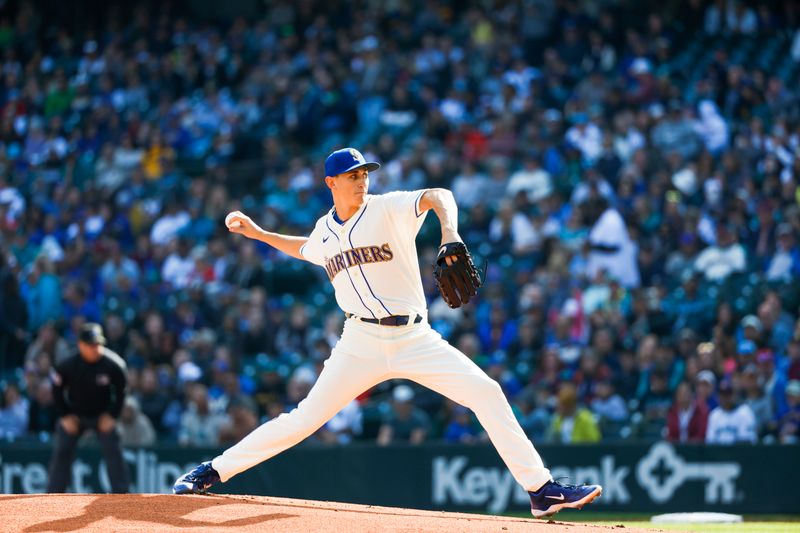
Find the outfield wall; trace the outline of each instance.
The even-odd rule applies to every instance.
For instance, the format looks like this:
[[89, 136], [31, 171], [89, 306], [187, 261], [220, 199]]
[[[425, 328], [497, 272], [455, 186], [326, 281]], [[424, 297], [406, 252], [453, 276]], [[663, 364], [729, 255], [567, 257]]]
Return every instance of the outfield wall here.
[[[500, 513], [527, 510], [527, 494], [515, 483], [491, 445], [462, 446], [442, 444], [378, 447], [372, 444], [356, 444], [345, 446], [300, 445], [216, 488], [218, 492], [278, 496], [429, 509]], [[794, 483], [800, 473], [800, 446], [674, 446], [665, 442], [649, 444], [630, 444], [579, 446], [536, 446], [556, 477], [568, 477], [570, 482], [602, 483], [604, 494], [593, 506], [598, 510], [646, 512], [712, 511], [746, 513], [796, 513], [800, 508], [800, 492]], [[125, 459], [130, 467], [132, 492], [169, 492], [173, 481], [182, 471], [216, 455], [221, 450], [162, 446], [149, 449], [125, 450]], [[0, 445], [0, 489], [5, 493], [35, 493], [45, 491], [50, 448], [43, 445], [5, 445]], [[74, 464], [72, 492], [104, 492], [110, 489], [99, 449], [88, 447], [80, 449]]]

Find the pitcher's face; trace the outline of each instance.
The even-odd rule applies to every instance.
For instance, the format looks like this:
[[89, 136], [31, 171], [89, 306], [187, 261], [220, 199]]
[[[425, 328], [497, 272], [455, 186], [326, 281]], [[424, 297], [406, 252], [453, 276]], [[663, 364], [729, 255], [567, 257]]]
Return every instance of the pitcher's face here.
[[364, 200], [369, 188], [369, 173], [364, 167], [352, 171], [338, 175], [333, 178], [332, 188], [339, 197], [343, 200], [359, 204]]

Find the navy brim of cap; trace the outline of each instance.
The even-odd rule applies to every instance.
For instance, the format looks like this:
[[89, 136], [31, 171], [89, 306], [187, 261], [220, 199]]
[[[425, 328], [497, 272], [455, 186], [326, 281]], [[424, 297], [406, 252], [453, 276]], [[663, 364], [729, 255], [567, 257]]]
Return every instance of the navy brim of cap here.
[[372, 172], [377, 170], [382, 166], [376, 162], [365, 162], [367, 163], [362, 163], [354, 165], [339, 173], [344, 174], [360, 168], [365, 167], [367, 171]]

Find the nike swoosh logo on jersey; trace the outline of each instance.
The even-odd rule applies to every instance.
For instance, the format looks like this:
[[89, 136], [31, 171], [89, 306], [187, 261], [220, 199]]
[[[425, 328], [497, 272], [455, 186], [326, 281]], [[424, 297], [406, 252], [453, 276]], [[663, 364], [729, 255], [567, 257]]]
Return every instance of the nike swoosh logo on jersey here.
[[546, 498], [548, 498], [556, 500], [563, 501], [565, 498], [562, 492], [559, 496], [560, 497], [552, 496], [546, 496]]
[[323, 244], [324, 243], [328, 240], [330, 236], [326, 236], [328, 237], [324, 237], [322, 240]]

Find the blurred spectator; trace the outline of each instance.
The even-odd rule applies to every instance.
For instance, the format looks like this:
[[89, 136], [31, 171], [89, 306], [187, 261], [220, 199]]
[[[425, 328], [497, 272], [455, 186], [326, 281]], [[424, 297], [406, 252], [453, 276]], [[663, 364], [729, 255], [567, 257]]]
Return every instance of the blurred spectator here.
[[700, 291], [700, 280], [696, 274], [691, 272], [686, 272], [681, 278], [681, 286], [675, 290], [663, 304], [663, 311], [674, 320], [673, 330], [679, 331], [679, 342], [682, 335], [690, 335], [690, 342], [695, 340], [693, 332], [690, 328], [699, 329], [710, 323], [713, 311], [710, 301]]
[[609, 367], [601, 362], [601, 356], [606, 354], [602, 353], [598, 353], [603, 346], [603, 342], [602, 338], [607, 336], [607, 331], [602, 330], [596, 335], [593, 349], [587, 349], [583, 351], [579, 363], [579, 367], [573, 375], [573, 381], [576, 385], [578, 391], [579, 401], [588, 407], [593, 399], [597, 394], [598, 385], [602, 382], [607, 380], [611, 372]]
[[624, 401], [620, 395], [615, 392], [613, 383], [607, 379], [597, 382], [594, 391], [595, 393], [594, 398], [591, 402], [591, 410], [601, 426], [606, 422], [622, 422], [628, 418], [628, 410]]
[[695, 235], [691, 233], [683, 233], [679, 239], [679, 248], [669, 254], [666, 261], [665, 268], [665, 273], [676, 279], [685, 280], [694, 275], [694, 265], [697, 255], [697, 239]]
[[536, 153], [530, 152], [523, 157], [523, 167], [512, 174], [507, 185], [506, 195], [511, 198], [515, 198], [520, 191], [525, 193], [529, 202], [534, 203], [541, 201], [550, 195], [553, 189], [551, 176], [546, 170], [542, 168], [539, 160], [540, 156]]
[[704, 275], [707, 280], [713, 282], [722, 282], [732, 273], [745, 271], [746, 259], [744, 248], [737, 241], [737, 236], [733, 227], [726, 223], [717, 224], [716, 243], [706, 248], [700, 253], [695, 262], [695, 269]]
[[737, 401], [732, 382], [726, 379], [721, 381], [719, 385], [719, 406], [711, 411], [709, 416], [706, 437], [706, 444], [731, 444], [744, 442], [755, 443], [757, 439], [755, 415], [747, 404], [741, 404]]
[[19, 387], [15, 384], [9, 383], [4, 386], [2, 391], [3, 397], [2, 408], [0, 408], [0, 438], [12, 441], [21, 437], [27, 432], [29, 421], [29, 403], [27, 399], [20, 394]]
[[227, 409], [228, 421], [219, 431], [219, 444], [231, 444], [239, 441], [259, 426], [258, 418], [255, 406], [249, 399], [243, 398], [239, 398], [230, 402]]
[[725, 15], [726, 26], [729, 31], [735, 34], [753, 34], [757, 32], [758, 28], [758, 21], [754, 10], [749, 7], [741, 0], [731, 0], [728, 5]]
[[256, 253], [256, 248], [254, 242], [249, 239], [240, 244], [238, 260], [225, 269], [224, 280], [242, 288], [249, 289], [262, 286], [266, 283], [266, 274], [260, 258]]
[[791, 55], [795, 62], [800, 62], [800, 28], [795, 32], [794, 36], [791, 49]]
[[727, 147], [729, 139], [728, 125], [720, 114], [716, 104], [710, 100], [703, 100], [698, 105], [698, 120], [695, 125], [695, 130], [702, 140], [707, 150], [714, 155], [718, 155], [721, 151]]
[[467, 444], [476, 442], [478, 435], [478, 431], [472, 421], [472, 415], [468, 409], [460, 405], [454, 405], [451, 414], [451, 418], [444, 431], [443, 437], [445, 441], [452, 443], [463, 443]]
[[[162, 246], [167, 245], [178, 236], [179, 232], [190, 222], [190, 214], [185, 210], [181, 209], [181, 205], [175, 199], [168, 199], [165, 206], [162, 216], [155, 221], [150, 232], [150, 239], [153, 244]], [[184, 240], [184, 254], [189, 253]]]
[[601, 439], [601, 434], [596, 421], [590, 411], [578, 405], [577, 391], [573, 384], [565, 383], [559, 388], [556, 412], [548, 432], [548, 440], [564, 443], [587, 443], [596, 442]]
[[639, 285], [639, 272], [635, 262], [636, 252], [636, 245], [630, 239], [622, 217], [617, 210], [609, 206], [608, 202], [602, 196], [589, 201], [586, 208], [589, 217], [593, 224], [588, 238], [590, 250], [587, 270], [587, 274], [591, 280], [601, 271], [606, 271], [611, 279], [617, 280], [623, 287], [635, 287]]
[[666, 439], [677, 442], [705, 442], [709, 413], [707, 404], [694, 397], [691, 385], [687, 382], [680, 382], [674, 394], [674, 401], [667, 415]]
[[346, 444], [361, 435], [363, 428], [363, 415], [361, 407], [357, 401], [353, 400], [329, 420], [317, 434], [322, 442], [331, 443]]
[[204, 385], [197, 383], [192, 386], [188, 393], [189, 401], [186, 411], [181, 415], [180, 427], [178, 438], [179, 443], [184, 446], [217, 446], [220, 442], [220, 429], [229, 422], [227, 416], [222, 413], [213, 412], [210, 407], [208, 390]]
[[51, 386], [49, 380], [43, 380], [36, 384], [35, 389], [31, 395], [31, 400], [29, 414], [29, 431], [34, 434], [50, 433], [54, 430], [56, 422], [56, 415]]
[[191, 249], [190, 242], [185, 238], [178, 238], [173, 252], [169, 254], [164, 262], [161, 273], [162, 279], [175, 289], [180, 289], [187, 288], [191, 280], [195, 267], [195, 258], [190, 255]]
[[268, 412], [271, 406], [280, 404], [282, 400], [286, 395], [286, 382], [279, 372], [280, 366], [277, 362], [268, 360], [265, 355], [264, 357], [257, 357], [256, 362], [259, 378], [256, 387], [254, 398], [258, 404], [261, 413]]
[[518, 256], [526, 256], [538, 251], [542, 241], [542, 235], [538, 232], [528, 216], [521, 212], [515, 211], [513, 204], [509, 201], [505, 201], [500, 207], [495, 217], [491, 222], [489, 229], [489, 237], [494, 244], [497, 252], [511, 252]]
[[565, 141], [579, 150], [584, 160], [592, 164], [600, 155], [602, 147], [602, 133], [599, 127], [591, 121], [585, 113], [580, 112], [574, 114], [571, 118], [573, 126], [568, 129], [565, 136]]
[[27, 330], [28, 326], [28, 314], [25, 302], [20, 293], [20, 288], [16, 277], [12, 272], [0, 269], [0, 373], [22, 366], [27, 348], [28, 336]]
[[117, 292], [124, 286], [137, 286], [140, 275], [139, 267], [131, 258], [123, 256], [118, 243], [111, 243], [109, 257], [100, 269], [100, 278], [106, 291], [111, 292]]
[[715, 393], [717, 380], [715, 374], [711, 371], [707, 369], [698, 372], [695, 380], [696, 388], [696, 393], [699, 401], [705, 403], [708, 408], [709, 412], [718, 406], [718, 401]]
[[779, 441], [785, 444], [795, 444], [800, 442], [800, 381], [793, 380], [787, 385], [786, 392], [787, 411], [777, 420], [777, 430]]
[[491, 353], [497, 350], [507, 350], [516, 335], [516, 323], [508, 316], [506, 310], [502, 307], [496, 306], [491, 309], [488, 322], [481, 323], [477, 329], [477, 333], [481, 342], [481, 348], [484, 353]]
[[453, 179], [452, 191], [459, 206], [468, 209], [473, 207], [482, 200], [488, 183], [488, 178], [483, 174], [477, 171], [474, 165], [469, 162], [465, 162], [460, 173]]
[[665, 154], [677, 153], [682, 159], [686, 160], [696, 155], [700, 148], [699, 138], [692, 124], [685, 115], [683, 104], [676, 100], [671, 100], [668, 105], [667, 114], [652, 130], [652, 142], [655, 147]]
[[742, 369], [741, 378], [741, 384], [744, 394], [744, 404], [749, 406], [755, 417], [756, 430], [760, 435], [769, 421], [773, 419], [774, 415], [774, 410], [771, 399], [764, 394], [764, 390], [762, 385], [759, 381], [759, 371], [755, 364], [750, 363]]
[[787, 346], [787, 368], [788, 366], [787, 375], [789, 380], [793, 380], [800, 381], [800, 339], [792, 339]]
[[28, 311], [30, 326], [34, 331], [49, 321], [56, 321], [63, 318], [62, 294], [61, 287], [62, 283], [55, 273], [54, 265], [48, 257], [42, 255], [35, 260], [23, 288]]
[[551, 423], [552, 413], [551, 396], [549, 388], [544, 386], [534, 387], [529, 386], [520, 396], [517, 401], [520, 411], [519, 422], [528, 437], [534, 441], [538, 440], [545, 439]]
[[764, 295], [764, 300], [757, 306], [757, 313], [763, 329], [762, 338], [765, 348], [770, 349], [775, 353], [782, 354], [785, 348], [793, 336], [794, 325], [794, 321], [790, 315], [783, 309], [783, 300], [778, 292], [771, 290]]
[[70, 355], [70, 350], [69, 345], [65, 339], [60, 336], [55, 324], [53, 321], [42, 324], [38, 331], [38, 335], [29, 346], [25, 358], [27, 364], [34, 363], [37, 358], [42, 354], [46, 354], [51, 361], [56, 365], [60, 363]]
[[156, 441], [156, 433], [151, 422], [140, 410], [138, 400], [132, 396], [128, 396], [125, 400], [118, 424], [121, 445], [128, 448], [147, 447], [154, 445]]
[[800, 276], [800, 249], [797, 245], [795, 239], [794, 230], [790, 224], [786, 223], [778, 225], [776, 232], [777, 238], [776, 248], [775, 252], [769, 261], [766, 271], [766, 276], [769, 281], [783, 281], [787, 282]]
[[64, 289], [64, 317], [68, 324], [73, 324], [73, 320], [88, 320], [94, 323], [98, 323], [101, 321], [100, 312], [96, 302], [91, 297], [89, 293], [90, 289], [84, 282], [76, 281], [66, 285]]
[[317, 378], [316, 373], [307, 367], [299, 367], [288, 381], [286, 389], [286, 410], [288, 411], [296, 407], [308, 394]]
[[649, 377], [647, 390], [640, 400], [640, 408], [643, 418], [644, 425], [643, 430], [645, 436], [651, 438], [657, 437], [663, 427], [663, 421], [667, 418], [672, 402], [672, 395], [670, 392], [668, 384], [668, 374], [660, 369], [647, 374]]
[[164, 144], [160, 129], [157, 129], [152, 132], [142, 160], [142, 165], [147, 179], [154, 180], [162, 178], [169, 167], [169, 165], [175, 157], [175, 152], [172, 147]]
[[756, 359], [759, 372], [759, 381], [763, 388], [766, 397], [770, 399], [773, 411], [779, 416], [786, 410], [785, 395], [785, 391], [787, 384], [784, 372], [776, 367], [773, 353], [769, 350], [762, 350], [757, 353]]
[[288, 319], [280, 325], [275, 335], [275, 339], [276, 349], [283, 354], [296, 354], [305, 356], [309, 356], [312, 329], [309, 323], [309, 319], [308, 312], [305, 306], [300, 305], [296, 305], [289, 310]]
[[141, 412], [150, 420], [157, 432], [163, 431], [162, 420], [170, 400], [168, 394], [159, 383], [157, 373], [155, 369], [151, 367], [147, 367], [142, 370], [140, 377], [138, 390], [134, 392], [134, 396], [137, 400]]
[[430, 424], [428, 416], [413, 404], [414, 392], [409, 385], [397, 385], [392, 392], [392, 407], [390, 412], [386, 417], [379, 431], [377, 441], [378, 445], [386, 445], [395, 442], [406, 442], [412, 444], [421, 444], [426, 438], [430, 430]]
[[759, 344], [761, 344], [762, 340], [763, 326], [761, 320], [756, 316], [751, 314], [742, 318], [740, 325], [742, 336], [744, 340], [749, 341], [748, 349], [754, 349]]

